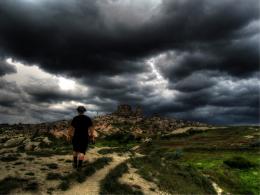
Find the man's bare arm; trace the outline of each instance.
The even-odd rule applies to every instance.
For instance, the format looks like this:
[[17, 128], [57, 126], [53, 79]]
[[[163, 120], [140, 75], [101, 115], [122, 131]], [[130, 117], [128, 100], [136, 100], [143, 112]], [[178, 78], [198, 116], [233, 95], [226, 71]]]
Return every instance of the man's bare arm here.
[[71, 140], [74, 133], [74, 129], [71, 125], [68, 129], [68, 131], [67, 140], [70, 141]]

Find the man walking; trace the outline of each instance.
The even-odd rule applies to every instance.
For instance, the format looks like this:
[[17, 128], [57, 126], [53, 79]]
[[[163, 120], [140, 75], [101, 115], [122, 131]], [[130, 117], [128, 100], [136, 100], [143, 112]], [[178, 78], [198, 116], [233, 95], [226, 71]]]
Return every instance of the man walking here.
[[[72, 136], [73, 154], [73, 167], [76, 168], [81, 169], [84, 158], [85, 153], [88, 147], [89, 139], [89, 134], [93, 135], [92, 129], [90, 128], [93, 124], [92, 125], [92, 120], [87, 116], [83, 114], [87, 111], [86, 110], [84, 106], [79, 106], [77, 109], [78, 115], [74, 117], [71, 123], [71, 127], [69, 131], [69, 135], [71, 139]], [[71, 131], [75, 130], [74, 131], [74, 132]], [[88, 132], [91, 131], [90, 133]]]

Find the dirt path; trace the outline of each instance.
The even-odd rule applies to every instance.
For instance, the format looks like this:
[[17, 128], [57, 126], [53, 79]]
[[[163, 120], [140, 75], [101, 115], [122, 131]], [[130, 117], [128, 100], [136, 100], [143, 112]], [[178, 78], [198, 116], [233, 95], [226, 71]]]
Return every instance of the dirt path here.
[[224, 127], [197, 127], [189, 126], [191, 127], [187, 127], [179, 128], [171, 132], [171, 134], [178, 134], [185, 133], [187, 131], [191, 129], [195, 129], [195, 130], [197, 129], [199, 131], [204, 131], [209, 129], [213, 129], [222, 128]]
[[[111, 163], [105, 167], [99, 170], [89, 177], [87, 179], [84, 183], [75, 183], [77, 184], [71, 186], [69, 190], [60, 192], [56, 192], [52, 194], [72, 195], [70, 194], [76, 195], [89, 194], [94, 195], [98, 195], [100, 191], [100, 185], [101, 181], [105, 178], [108, 173], [118, 165], [122, 163], [128, 159], [130, 155], [126, 154], [120, 156], [116, 153], [114, 153], [106, 155], [102, 155], [98, 153], [98, 150], [103, 149], [105, 148], [94, 148], [88, 153], [93, 157], [99, 158], [102, 157], [110, 157], [113, 159]], [[167, 194], [162, 192], [161, 192], [155, 184], [151, 182], [144, 180], [141, 176], [136, 173], [136, 169], [135, 169], [130, 166], [129, 169], [129, 173], [125, 173], [119, 180], [120, 182], [125, 183], [132, 186], [140, 186], [144, 194]]]
[[76, 184], [72, 186], [71, 187], [70, 189], [64, 192], [61, 192], [55, 193], [53, 194], [76, 195], [89, 194], [94, 195], [99, 194], [100, 188], [100, 184], [101, 180], [103, 180], [108, 173], [118, 165], [128, 159], [128, 156], [118, 156], [118, 155], [114, 153], [109, 155], [101, 155], [97, 153], [97, 149], [93, 149], [90, 153], [95, 156], [97, 156], [104, 157], [104, 156], [113, 158], [113, 160], [110, 164], [103, 168], [95, 172], [92, 176], [88, 177], [86, 181], [80, 184]]

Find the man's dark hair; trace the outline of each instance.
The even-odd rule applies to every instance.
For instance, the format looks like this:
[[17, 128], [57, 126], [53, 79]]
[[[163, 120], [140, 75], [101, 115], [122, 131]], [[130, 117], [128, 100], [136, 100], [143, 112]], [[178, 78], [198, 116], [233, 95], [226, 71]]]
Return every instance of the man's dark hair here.
[[80, 113], [84, 113], [86, 110], [87, 109], [83, 106], [78, 106], [77, 111]]

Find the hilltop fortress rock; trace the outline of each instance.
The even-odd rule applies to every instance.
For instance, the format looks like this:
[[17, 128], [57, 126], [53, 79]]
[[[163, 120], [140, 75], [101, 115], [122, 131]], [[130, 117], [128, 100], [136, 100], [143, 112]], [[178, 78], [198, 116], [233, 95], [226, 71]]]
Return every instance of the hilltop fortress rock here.
[[142, 117], [143, 116], [143, 112], [142, 108], [138, 106], [139, 107], [134, 108], [136, 109], [134, 110], [133, 111], [131, 106], [127, 104], [122, 104], [124, 105], [119, 105], [117, 109], [113, 114], [119, 116], [125, 117], [134, 116], [138, 116]]

